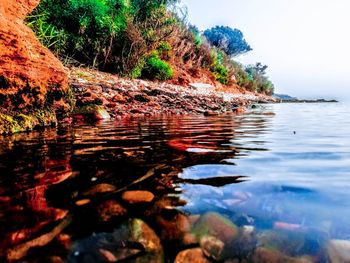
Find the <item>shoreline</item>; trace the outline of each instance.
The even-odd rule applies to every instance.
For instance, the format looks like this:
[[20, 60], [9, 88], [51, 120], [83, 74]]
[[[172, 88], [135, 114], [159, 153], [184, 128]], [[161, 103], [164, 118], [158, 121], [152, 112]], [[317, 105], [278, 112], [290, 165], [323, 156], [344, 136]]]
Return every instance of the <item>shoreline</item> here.
[[245, 108], [251, 104], [256, 103], [274, 103], [278, 101], [272, 97], [250, 92], [240, 93], [228, 90], [223, 91], [204, 83], [193, 83], [188, 86], [175, 85], [167, 82], [161, 82], [142, 80], [132, 80], [118, 77], [118, 76], [89, 69], [77, 68], [72, 68], [70, 71], [69, 84], [73, 91], [75, 102], [75, 109], [72, 114], [73, 119], [84, 119], [88, 118], [97, 119], [106, 119], [110, 118], [115, 119], [127, 117], [152, 116], [162, 114], [180, 115], [189, 114], [217, 115], [229, 112], [244, 112]]

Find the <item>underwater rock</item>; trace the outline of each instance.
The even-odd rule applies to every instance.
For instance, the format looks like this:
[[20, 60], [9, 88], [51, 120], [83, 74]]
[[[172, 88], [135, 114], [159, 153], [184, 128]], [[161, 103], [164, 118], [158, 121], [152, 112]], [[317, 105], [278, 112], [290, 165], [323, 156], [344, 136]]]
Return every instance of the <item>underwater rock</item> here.
[[148, 191], [127, 191], [122, 194], [122, 199], [126, 202], [130, 204], [143, 203], [148, 203], [152, 202], [154, 198], [154, 194]]
[[86, 119], [95, 121], [102, 120], [106, 120], [111, 118], [109, 114], [103, 106], [97, 105], [85, 105], [87, 106], [77, 107], [75, 108], [72, 114], [73, 114], [74, 117], [78, 119]]
[[86, 239], [78, 241], [74, 244], [68, 257], [68, 262], [115, 262], [123, 260], [128, 260], [128, 262], [143, 263], [149, 262], [162, 263], [164, 259], [163, 250], [160, 240], [153, 230], [144, 222], [139, 219], [130, 219], [116, 230], [112, 233], [102, 233], [96, 234]]
[[316, 255], [320, 253], [323, 249], [328, 239], [328, 234], [316, 229], [314, 230], [303, 231], [289, 230], [272, 230], [264, 232], [258, 236], [258, 242], [259, 246], [271, 248], [277, 250], [286, 255], [293, 256], [298, 256], [306, 254], [312, 255]]
[[102, 183], [103, 184], [98, 184], [91, 187], [88, 191], [84, 192], [84, 195], [87, 196], [93, 196], [98, 194], [112, 192], [116, 190], [116, 188], [115, 186], [110, 184]]
[[350, 262], [350, 241], [348, 240], [331, 240], [328, 245], [327, 248], [327, 252], [329, 260], [332, 263], [341, 263]]
[[105, 201], [99, 205], [98, 205], [97, 209], [99, 217], [102, 222], [107, 222], [113, 219], [113, 218], [123, 216], [127, 214], [127, 210], [115, 200], [109, 200]]
[[208, 257], [213, 259], [216, 261], [221, 261], [223, 258], [223, 253], [225, 245], [222, 241], [212, 236], [203, 236], [200, 241], [200, 245], [204, 254]]
[[180, 252], [177, 256], [174, 262], [175, 263], [190, 263], [188, 262], [195, 263], [208, 263], [212, 262], [208, 260], [204, 255], [201, 249], [199, 248], [194, 248], [192, 249], [188, 249]]
[[222, 260], [236, 257], [239, 253], [237, 246], [239, 239], [239, 230], [235, 224], [234, 224], [228, 219], [216, 213], [208, 213], [200, 217], [200, 218], [194, 225], [192, 230], [193, 234], [197, 237], [200, 242], [202, 248], [208, 257], [209, 256], [215, 260]]
[[266, 248], [258, 247], [253, 255], [250, 262], [257, 263], [310, 263], [314, 262], [311, 258], [305, 257], [291, 257], [286, 255], [275, 249], [270, 248]]
[[233, 224], [230, 220], [224, 217], [219, 214], [210, 212], [203, 215], [198, 220], [194, 225], [192, 231], [197, 237], [199, 240], [205, 236], [213, 236], [219, 239], [225, 243], [229, 243], [235, 240], [238, 236], [238, 230], [237, 226]]
[[92, 201], [89, 199], [82, 199], [75, 202], [76, 207], [77, 206], [83, 206], [88, 204]]
[[196, 237], [191, 232], [191, 224], [188, 217], [185, 215], [180, 213], [174, 209], [175, 213], [172, 217], [163, 212], [156, 216], [156, 222], [159, 229], [159, 235], [162, 240], [168, 244], [173, 244], [177, 246], [184, 247], [192, 246], [194, 245], [198, 245], [198, 241]]

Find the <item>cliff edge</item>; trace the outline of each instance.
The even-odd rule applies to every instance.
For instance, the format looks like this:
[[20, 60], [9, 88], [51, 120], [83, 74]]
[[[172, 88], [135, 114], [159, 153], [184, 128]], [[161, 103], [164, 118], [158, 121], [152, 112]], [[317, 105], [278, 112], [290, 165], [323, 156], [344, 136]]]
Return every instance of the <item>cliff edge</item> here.
[[69, 107], [67, 102], [68, 82], [67, 74], [61, 62], [46, 48], [37, 40], [33, 32], [24, 23], [24, 18], [28, 14], [39, 4], [40, 0], [0, 0], [0, 108], [0, 134], [5, 133], [31, 129], [38, 125], [42, 126], [50, 124], [55, 121], [55, 112], [60, 111], [65, 112]]

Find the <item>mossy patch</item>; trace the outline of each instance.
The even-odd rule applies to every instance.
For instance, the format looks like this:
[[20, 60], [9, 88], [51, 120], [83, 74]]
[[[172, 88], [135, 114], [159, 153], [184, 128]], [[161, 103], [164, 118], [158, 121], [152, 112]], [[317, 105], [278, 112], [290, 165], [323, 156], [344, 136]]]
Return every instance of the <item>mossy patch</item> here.
[[26, 131], [32, 130], [38, 127], [53, 126], [57, 126], [57, 121], [56, 116], [53, 112], [46, 110], [39, 110], [31, 112], [30, 114], [15, 114], [9, 115], [0, 113], [0, 134], [9, 134]]

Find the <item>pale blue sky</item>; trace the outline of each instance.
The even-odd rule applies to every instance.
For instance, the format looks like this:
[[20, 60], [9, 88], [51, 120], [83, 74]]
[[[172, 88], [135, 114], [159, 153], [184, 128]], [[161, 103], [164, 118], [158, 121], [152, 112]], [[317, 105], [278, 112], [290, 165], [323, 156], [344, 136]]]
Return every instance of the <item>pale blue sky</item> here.
[[254, 50], [248, 54], [238, 57], [240, 61], [246, 63], [262, 62], [270, 66], [268, 72], [275, 85], [277, 93], [286, 93], [300, 97], [350, 98], [350, 0], [182, 0], [181, 5], [188, 7], [188, 20], [202, 30], [217, 25], [226, 25], [242, 30], [247, 40]]

